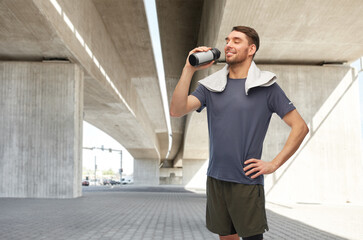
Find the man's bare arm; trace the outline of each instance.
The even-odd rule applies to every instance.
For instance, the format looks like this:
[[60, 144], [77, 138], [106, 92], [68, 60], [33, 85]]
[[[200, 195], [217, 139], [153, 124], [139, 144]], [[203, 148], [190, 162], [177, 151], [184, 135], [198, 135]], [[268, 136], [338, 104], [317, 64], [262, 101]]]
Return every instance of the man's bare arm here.
[[[194, 96], [188, 95], [190, 86], [191, 80], [193, 76], [196, 71], [210, 67], [214, 62], [209, 63], [209, 64], [197, 67], [194, 67], [189, 64], [188, 57], [186, 63], [183, 69], [182, 74], [173, 94], [170, 106], [170, 115], [173, 117], [181, 117], [201, 107], [200, 101]], [[194, 52], [207, 51], [211, 48], [205, 47], [198, 47], [189, 52], [188, 56]]]
[[259, 159], [250, 159], [244, 162], [249, 165], [244, 168], [246, 175], [250, 175], [255, 172], [257, 172], [250, 178], [255, 178], [263, 174], [267, 174], [275, 172], [278, 168], [284, 164], [297, 150], [301, 144], [303, 140], [309, 131], [309, 130], [305, 122], [297, 111], [298, 110], [294, 110], [285, 115], [283, 119], [287, 125], [291, 126], [291, 130], [288, 138], [281, 152], [270, 162], [266, 162]]

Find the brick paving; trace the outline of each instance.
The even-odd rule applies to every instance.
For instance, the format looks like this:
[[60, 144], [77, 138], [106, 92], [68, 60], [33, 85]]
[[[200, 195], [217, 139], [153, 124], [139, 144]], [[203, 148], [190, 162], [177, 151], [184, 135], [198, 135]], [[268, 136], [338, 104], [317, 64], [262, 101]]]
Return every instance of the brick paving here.
[[[210, 233], [205, 227], [205, 206], [206, 198], [205, 194], [190, 192], [178, 187], [155, 187], [119, 186], [114, 188], [104, 187], [94, 187], [84, 188], [83, 197], [75, 199], [22, 199], [4, 198], [0, 199], [0, 240], [40, 239], [63, 240], [121, 239], [126, 240], [167, 240], [218, 239], [217, 235]], [[345, 239], [312, 227], [301, 222], [284, 217], [268, 210], [268, 215], [270, 231], [264, 235], [266, 240], [273, 239], [279, 240], [288, 239], [330, 239]]]

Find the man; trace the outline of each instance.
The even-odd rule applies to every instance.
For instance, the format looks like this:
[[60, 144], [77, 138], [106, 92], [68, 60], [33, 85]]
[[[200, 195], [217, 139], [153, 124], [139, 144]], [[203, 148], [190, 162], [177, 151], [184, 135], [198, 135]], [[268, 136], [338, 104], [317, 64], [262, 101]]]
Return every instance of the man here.
[[[200, 84], [192, 94], [188, 95], [191, 80], [194, 72], [210, 67], [214, 62], [198, 67], [191, 66], [187, 60], [180, 79], [173, 94], [170, 110], [171, 117], [180, 117], [194, 110], [200, 111], [207, 106], [208, 123], [210, 142], [210, 158], [207, 176], [207, 210], [206, 223], [209, 230], [218, 234], [222, 240], [237, 240], [240, 236], [245, 240], [258, 240], [263, 239], [263, 234], [268, 228], [266, 216], [263, 183], [263, 174], [273, 173], [295, 153], [309, 130], [304, 121], [293, 105], [276, 82], [276, 77], [273, 73], [259, 70], [253, 61], [254, 56], [259, 47], [259, 38], [257, 33], [253, 28], [242, 26], [235, 26], [226, 38], [226, 44], [224, 49], [227, 65], [221, 70], [200, 81]], [[291, 129], [289, 136], [281, 152], [271, 161], [261, 161], [263, 143], [271, 117], [275, 111]], [[209, 51], [209, 47], [199, 47], [192, 50], [189, 54], [202, 51]]]

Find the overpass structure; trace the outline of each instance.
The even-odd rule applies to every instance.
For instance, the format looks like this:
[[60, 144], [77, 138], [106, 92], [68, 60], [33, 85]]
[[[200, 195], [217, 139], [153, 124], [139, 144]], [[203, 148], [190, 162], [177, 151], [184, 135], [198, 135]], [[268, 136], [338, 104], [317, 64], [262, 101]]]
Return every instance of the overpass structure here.
[[[134, 178], [136, 184], [180, 183], [190, 187], [203, 187], [208, 150], [208, 136], [205, 113], [192, 113], [185, 117], [171, 119], [171, 139], [168, 132], [144, 4], [142, 0], [2, 0], [0, 4], [0, 104], [2, 111], [0, 118], [0, 197], [27, 197], [68, 198], [81, 196], [82, 146], [82, 120], [88, 121], [121, 143], [135, 159]], [[169, 103], [189, 51], [200, 44], [224, 49], [224, 39], [235, 25], [246, 25], [255, 28], [260, 35], [261, 45], [255, 60], [261, 69], [276, 72], [279, 83], [293, 102], [310, 127], [310, 133], [300, 149], [280, 170], [266, 178], [266, 193], [271, 200], [328, 201], [363, 201], [363, 178], [359, 176], [362, 169], [358, 81], [358, 71], [349, 67], [349, 63], [363, 56], [363, 9], [361, 0], [280, 1], [216, 0], [156, 0], [167, 91]], [[279, 119], [273, 117], [264, 147], [263, 159], [272, 159], [282, 147], [289, 131]], [[195, 88], [199, 79], [223, 67], [224, 53], [222, 61], [211, 68], [195, 75], [191, 89]]]

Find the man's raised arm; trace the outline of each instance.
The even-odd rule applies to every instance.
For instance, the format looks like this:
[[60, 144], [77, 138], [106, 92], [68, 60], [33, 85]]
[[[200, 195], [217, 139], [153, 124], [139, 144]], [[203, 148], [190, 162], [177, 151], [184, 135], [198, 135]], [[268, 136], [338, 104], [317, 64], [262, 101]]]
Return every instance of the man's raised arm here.
[[192, 95], [188, 95], [190, 86], [191, 80], [194, 74], [198, 70], [205, 69], [211, 66], [215, 62], [213, 61], [208, 64], [197, 67], [193, 67], [188, 61], [189, 55], [196, 52], [207, 51], [212, 48], [204, 47], [199, 47], [190, 51], [184, 67], [179, 81], [174, 91], [171, 102], [170, 107], [170, 115], [173, 117], [181, 117], [201, 107], [201, 103], [197, 98]]

